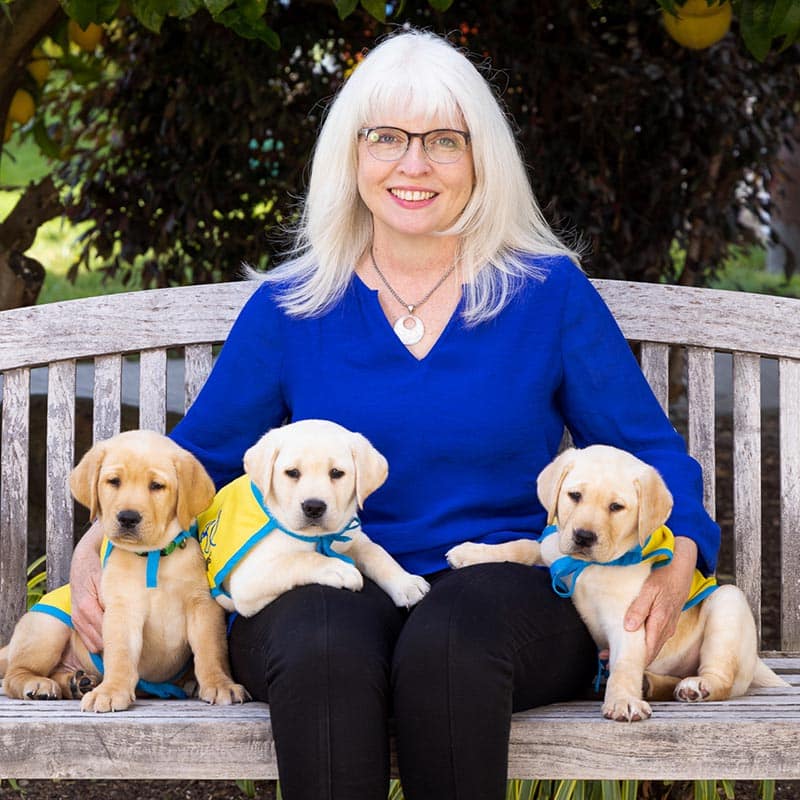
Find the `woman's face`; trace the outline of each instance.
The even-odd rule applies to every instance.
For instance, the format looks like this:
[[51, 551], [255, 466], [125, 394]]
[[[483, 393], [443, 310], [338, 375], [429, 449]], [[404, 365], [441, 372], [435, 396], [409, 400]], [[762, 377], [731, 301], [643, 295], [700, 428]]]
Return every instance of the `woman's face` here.
[[[426, 236], [446, 229], [454, 222], [469, 200], [474, 184], [474, 174], [472, 154], [469, 146], [457, 162], [443, 164], [432, 161], [427, 155], [419, 137], [412, 138], [405, 154], [398, 161], [381, 161], [370, 155], [363, 135], [358, 144], [358, 188], [360, 196], [371, 213], [376, 237], [398, 235]], [[414, 133], [454, 127], [438, 118], [428, 119], [397, 114], [390, 117], [371, 120], [366, 127], [388, 126]], [[464, 125], [458, 125], [459, 130], [465, 130]]]

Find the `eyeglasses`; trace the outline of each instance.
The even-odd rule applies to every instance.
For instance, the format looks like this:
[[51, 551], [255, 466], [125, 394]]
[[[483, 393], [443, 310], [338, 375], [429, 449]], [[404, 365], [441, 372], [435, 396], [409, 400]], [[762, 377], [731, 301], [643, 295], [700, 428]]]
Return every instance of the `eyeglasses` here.
[[439, 129], [421, 133], [414, 133], [392, 127], [371, 127], [358, 130], [360, 135], [364, 137], [368, 153], [378, 160], [390, 162], [399, 160], [405, 155], [413, 138], [419, 138], [426, 154], [431, 161], [442, 164], [456, 163], [467, 150], [470, 140], [470, 134], [463, 131], [447, 129]]

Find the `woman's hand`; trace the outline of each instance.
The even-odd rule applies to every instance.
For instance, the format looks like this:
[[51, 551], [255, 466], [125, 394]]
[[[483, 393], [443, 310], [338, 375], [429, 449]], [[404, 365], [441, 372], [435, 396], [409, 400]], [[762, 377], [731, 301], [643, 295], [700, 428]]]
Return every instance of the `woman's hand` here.
[[102, 571], [99, 554], [103, 536], [99, 523], [95, 522], [77, 544], [73, 556], [70, 571], [71, 615], [74, 628], [91, 652], [101, 652], [103, 648], [102, 631], [103, 608], [100, 597], [100, 582]]
[[624, 628], [628, 631], [635, 631], [645, 624], [645, 637], [647, 648], [646, 664], [650, 664], [656, 657], [664, 643], [674, 634], [683, 607], [689, 595], [697, 558], [697, 547], [694, 541], [685, 537], [676, 537], [673, 559], [670, 564], [651, 571], [639, 594], [629, 607], [624, 620]]

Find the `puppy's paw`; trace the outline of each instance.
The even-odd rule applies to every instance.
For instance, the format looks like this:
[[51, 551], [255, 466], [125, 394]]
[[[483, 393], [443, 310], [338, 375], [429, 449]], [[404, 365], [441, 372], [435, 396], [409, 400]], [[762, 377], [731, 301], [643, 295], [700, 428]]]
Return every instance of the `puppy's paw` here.
[[702, 678], [698, 676], [694, 676], [683, 679], [676, 687], [674, 693], [675, 699], [682, 702], [700, 702], [708, 698], [711, 692], [710, 688], [706, 685]]
[[69, 685], [72, 699], [80, 699], [89, 692], [98, 686], [98, 680], [96, 676], [81, 670], [77, 670], [69, 676]]
[[230, 682], [223, 682], [218, 684], [203, 686], [199, 687], [198, 696], [205, 702], [211, 704], [225, 705], [234, 704], [242, 704], [252, 699], [248, 692], [242, 685]]
[[396, 606], [408, 608], [416, 604], [427, 594], [430, 589], [430, 585], [425, 579], [420, 576], [406, 573], [402, 578], [384, 587]]
[[38, 700], [57, 700], [62, 698], [62, 692], [59, 686], [56, 682], [49, 678], [38, 676], [25, 682], [22, 693], [25, 699]]
[[470, 542], [466, 542], [450, 549], [445, 556], [451, 568], [457, 569], [472, 565], [489, 562], [494, 560], [491, 556], [492, 546], [484, 544]]
[[354, 566], [334, 557], [327, 558], [330, 563], [325, 565], [314, 577], [314, 582], [329, 586], [336, 588], [344, 588], [353, 591], [360, 591], [363, 587], [363, 577], [358, 569]]
[[126, 710], [135, 700], [134, 694], [127, 690], [115, 689], [102, 684], [82, 697], [81, 704], [81, 711], [101, 713]]
[[641, 721], [649, 718], [652, 714], [652, 709], [646, 701], [632, 696], [627, 697], [607, 698], [603, 705], [602, 710], [603, 716], [608, 719], [625, 722], [630, 722]]

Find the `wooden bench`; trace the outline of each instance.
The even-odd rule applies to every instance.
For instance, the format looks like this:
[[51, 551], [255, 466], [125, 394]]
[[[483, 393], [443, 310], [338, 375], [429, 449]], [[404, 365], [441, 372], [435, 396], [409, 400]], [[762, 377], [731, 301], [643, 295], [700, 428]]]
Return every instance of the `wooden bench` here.
[[[735, 582], [745, 591], [757, 619], [761, 621], [761, 443], [760, 362], [769, 358], [779, 374], [781, 575], [774, 577], [780, 592], [780, 650], [767, 654], [771, 665], [794, 685], [786, 690], [762, 690], [732, 702], [694, 705], [656, 703], [652, 720], [632, 725], [602, 720], [597, 702], [576, 702], [515, 714], [510, 737], [510, 777], [567, 778], [800, 779], [800, 664], [800, 550], [800, 301], [745, 294], [609, 281], [595, 281], [628, 338], [641, 344], [642, 367], [664, 408], [668, 407], [670, 345], [685, 350], [688, 398], [685, 415], [690, 452], [702, 463], [706, 477], [705, 503], [715, 513], [715, 352], [732, 353], [733, 467]], [[67, 581], [73, 534], [73, 507], [66, 478], [74, 463], [76, 362], [93, 363], [93, 435], [98, 440], [120, 431], [122, 361], [139, 363], [139, 426], [165, 431], [168, 351], [182, 351], [185, 407], [192, 402], [212, 366], [212, 345], [224, 340], [234, 318], [254, 286], [238, 283], [140, 292], [20, 309], [0, 314], [0, 374], [2, 378], [2, 435], [0, 455], [0, 640], [6, 641], [25, 606], [26, 545], [28, 540], [28, 480], [32, 368], [47, 366], [46, 542], [48, 587]], [[232, 708], [209, 707], [198, 701], [140, 700], [132, 710], [112, 715], [80, 715], [77, 701], [50, 703], [0, 699], [0, 778], [97, 778], [266, 779], [278, 777], [268, 706], [256, 702]]]

